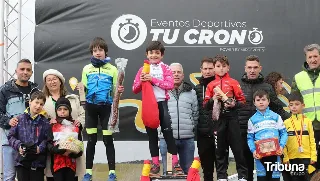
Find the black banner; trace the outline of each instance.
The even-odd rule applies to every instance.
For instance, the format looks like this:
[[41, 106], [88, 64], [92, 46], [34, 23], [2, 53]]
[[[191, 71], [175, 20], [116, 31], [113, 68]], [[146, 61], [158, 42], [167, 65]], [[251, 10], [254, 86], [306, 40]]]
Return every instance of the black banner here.
[[[57, 69], [62, 72], [68, 82], [70, 78], [74, 77], [81, 81], [81, 72], [83, 67], [88, 64], [90, 59], [89, 44], [92, 39], [97, 36], [103, 37], [107, 41], [109, 48], [108, 56], [114, 59], [122, 57], [129, 60], [126, 70], [125, 84], [125, 91], [122, 97], [120, 113], [120, 133], [115, 135], [115, 140], [146, 140], [141, 119], [141, 95], [134, 95], [131, 90], [134, 77], [138, 69], [142, 66], [145, 55], [146, 44], [153, 39], [164, 42], [166, 49], [163, 61], [168, 64], [179, 61], [183, 66], [186, 80], [196, 84], [200, 65], [201, 59], [206, 56], [212, 57], [219, 53], [227, 55], [231, 63], [231, 76], [239, 79], [244, 72], [245, 57], [251, 54], [259, 55], [265, 75], [271, 71], [277, 71], [283, 73], [286, 77], [289, 85], [294, 74], [301, 70], [301, 66], [305, 60], [303, 49], [305, 45], [318, 42], [320, 38], [320, 20], [319, 13], [320, 2], [316, 0], [301, 1], [297, 0], [284, 0], [280, 1], [272, 0], [265, 1], [247, 0], [203, 0], [199, 1], [189, 0], [182, 1], [172, 0], [151, 1], [141, 0], [119, 0], [115, 1], [101, 0], [90, 1], [86, 0], [50, 1], [36, 0], [36, 23], [34, 48], [35, 70], [35, 81], [43, 86], [42, 73], [49, 68]], [[67, 85], [70, 92], [75, 92]]]

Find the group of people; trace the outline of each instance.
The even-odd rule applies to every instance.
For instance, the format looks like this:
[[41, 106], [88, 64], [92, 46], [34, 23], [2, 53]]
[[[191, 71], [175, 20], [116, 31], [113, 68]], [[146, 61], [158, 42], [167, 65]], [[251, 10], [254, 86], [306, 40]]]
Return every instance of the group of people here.
[[[160, 125], [158, 129], [146, 127], [152, 161], [151, 174], [158, 175], [160, 171], [159, 149], [163, 163], [163, 173], [166, 174], [166, 156], [168, 151], [172, 156], [172, 169], [174, 174], [187, 174], [193, 160], [196, 140], [203, 173], [204, 181], [213, 181], [213, 174], [216, 167], [218, 181], [228, 180], [227, 170], [229, 162], [229, 145], [234, 155], [239, 180], [253, 180], [254, 161], [256, 161], [257, 181], [272, 180], [280, 180], [280, 169], [270, 170], [267, 163], [300, 164], [304, 165], [304, 171], [281, 172], [285, 180], [304, 180], [311, 179], [308, 168], [311, 164], [318, 169], [317, 147], [320, 140], [320, 82], [318, 78], [320, 70], [320, 46], [316, 44], [307, 45], [304, 50], [306, 58], [302, 71], [295, 75], [291, 93], [288, 98], [290, 112], [285, 111], [283, 103], [278, 99], [277, 94], [281, 94], [283, 78], [280, 73], [272, 72], [264, 79], [259, 57], [250, 54], [245, 60], [245, 72], [239, 82], [229, 76], [230, 63], [225, 55], [217, 55], [213, 58], [203, 58], [200, 65], [201, 75], [198, 85], [194, 87], [184, 80], [183, 66], [179, 63], [173, 63], [169, 66], [162, 61], [165, 49], [160, 41], [153, 41], [146, 47], [146, 56], [150, 64], [150, 73], [144, 73], [141, 66], [134, 80], [132, 90], [135, 94], [143, 91], [142, 82], [151, 82], [154, 95], [158, 105]], [[100, 120], [109, 168], [109, 181], [117, 180], [115, 169], [115, 152], [112, 133], [108, 125], [115, 92], [123, 93], [124, 89], [122, 85], [117, 86], [118, 70], [110, 62], [107, 43], [101, 38], [96, 36], [90, 44], [91, 59], [89, 64], [83, 67], [81, 84], [78, 85], [78, 89], [84, 89], [86, 93], [86, 102], [84, 108], [80, 103], [79, 96], [67, 93], [64, 76], [57, 70], [49, 69], [43, 73], [44, 88], [41, 92], [36, 84], [29, 81], [33, 72], [31, 62], [27, 59], [22, 59], [17, 65], [16, 71], [17, 79], [6, 82], [0, 89], [0, 123], [2, 138], [4, 181], [13, 181], [17, 175], [18, 181], [44, 181], [44, 173], [48, 180], [77, 180], [92, 181], [92, 171], [97, 135], [98, 120]], [[82, 140], [81, 130], [85, 128], [88, 138], [85, 155], [82, 151], [76, 154], [59, 147], [59, 137], [64, 126], [73, 126], [72, 133], [77, 140]], [[260, 155], [255, 143], [270, 139], [279, 146], [275, 154], [268, 156]]]
[[[111, 111], [111, 105], [113, 101], [113, 96], [115, 89], [121, 94], [124, 90], [123, 86], [116, 87], [118, 69], [111, 64], [107, 58], [108, 46], [102, 38], [97, 37], [90, 43], [91, 63], [84, 67], [82, 74], [82, 84], [78, 84], [78, 89], [84, 89], [86, 92], [86, 103], [84, 107], [81, 103], [78, 95], [68, 93], [65, 83], [65, 78], [58, 70], [52, 69], [46, 70], [43, 74], [44, 88], [40, 90], [37, 84], [30, 81], [29, 80], [33, 73], [31, 61], [27, 59], [20, 60], [15, 71], [17, 78], [9, 81], [2, 85], [0, 91], [0, 119], [3, 166], [3, 177], [4, 181], [15, 181], [16, 176], [19, 181], [43, 181], [45, 176], [47, 181], [92, 180], [92, 170], [95, 151], [95, 145], [97, 141], [97, 133], [98, 119], [100, 120], [103, 131], [103, 141], [106, 145], [109, 168], [109, 175], [108, 180], [113, 181], [117, 179], [115, 172], [115, 151], [113, 142], [112, 131], [108, 130], [108, 123]], [[75, 153], [59, 145], [60, 141], [68, 135], [82, 142], [82, 135], [81, 133], [84, 126], [88, 135], [88, 142], [85, 150]]]
[[11, 80], [7, 82], [1, 87], [0, 96], [0, 114], [2, 145], [3, 171], [3, 179], [6, 181], [14, 181], [16, 176], [18, 180], [44, 180], [44, 173], [48, 181], [53, 180], [63, 180], [65, 174], [77, 181], [77, 176], [84, 172], [84, 157], [80, 151], [79, 154], [71, 153], [64, 149], [59, 149], [59, 145], [55, 143], [59, 135], [59, 131], [58, 127], [67, 123], [66, 121], [71, 123], [75, 128], [72, 132], [76, 135], [77, 139], [82, 140], [81, 131], [85, 119], [84, 110], [80, 103], [78, 96], [67, 92], [65, 85], [65, 78], [58, 70], [50, 69], [43, 73], [44, 86], [42, 91], [39, 89], [37, 84], [30, 81], [29, 80], [33, 73], [31, 62], [27, 59], [23, 59], [18, 62], [16, 70], [17, 79]]
[[[193, 159], [195, 147], [194, 141], [196, 136], [199, 157], [203, 172], [204, 181], [213, 181], [213, 175], [215, 167], [217, 172], [217, 179], [221, 181], [228, 179], [227, 171], [230, 146], [234, 156], [239, 180], [253, 180], [254, 163], [256, 163], [257, 180], [280, 180], [281, 172], [285, 180], [309, 180], [315, 172], [312, 168], [319, 169], [317, 152], [319, 145], [318, 126], [318, 119], [320, 99], [316, 97], [320, 95], [318, 78], [320, 67], [320, 45], [312, 44], [305, 47], [304, 51], [306, 59], [303, 70], [295, 75], [291, 93], [287, 98], [290, 104], [286, 105], [281, 99], [283, 88], [283, 76], [277, 72], [272, 72], [265, 77], [261, 74], [262, 68], [259, 57], [254, 55], [246, 56], [245, 65], [245, 72], [239, 82], [229, 76], [230, 63], [225, 55], [218, 55], [213, 58], [204, 58], [201, 62], [200, 70], [202, 75], [198, 84], [194, 88], [184, 80], [183, 67], [180, 63], [173, 63], [168, 66], [161, 61], [164, 55], [164, 46], [159, 42], [153, 42], [148, 47], [146, 53], [151, 65], [150, 75], [141, 73], [142, 67], [137, 74], [132, 88], [135, 93], [139, 93], [143, 81], [148, 81], [152, 83], [160, 114], [160, 125], [157, 138], [155, 129], [146, 128], [149, 139], [149, 146], [152, 159], [151, 174], [159, 174], [160, 169], [159, 156], [159, 148], [163, 163], [163, 175], [167, 171], [166, 158], [167, 152], [172, 153], [172, 166], [174, 174], [187, 174]], [[264, 141], [272, 141], [277, 150], [267, 155], [263, 155], [257, 147], [257, 142], [262, 143]], [[287, 165], [285, 170], [278, 167], [271, 168], [269, 163]], [[303, 165], [303, 170], [298, 169], [294, 165]], [[167, 73], [169, 68], [173, 76]], [[217, 109], [219, 116], [214, 116]], [[283, 108], [289, 106], [288, 112]], [[220, 92], [215, 88], [220, 88]]]

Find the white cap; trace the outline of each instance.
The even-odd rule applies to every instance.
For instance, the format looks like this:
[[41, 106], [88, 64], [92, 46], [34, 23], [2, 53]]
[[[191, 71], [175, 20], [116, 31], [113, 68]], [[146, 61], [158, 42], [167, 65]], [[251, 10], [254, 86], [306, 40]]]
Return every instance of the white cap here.
[[63, 75], [57, 70], [53, 69], [50, 69], [46, 70], [43, 74], [43, 79], [44, 83], [45, 81], [46, 76], [50, 75], [54, 75], [58, 77], [62, 82], [63, 84], [65, 83], [65, 79]]

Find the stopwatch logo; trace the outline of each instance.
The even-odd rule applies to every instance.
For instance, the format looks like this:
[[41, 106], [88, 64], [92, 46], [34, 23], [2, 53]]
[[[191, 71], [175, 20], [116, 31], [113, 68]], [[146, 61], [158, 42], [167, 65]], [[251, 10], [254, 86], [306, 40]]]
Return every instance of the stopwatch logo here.
[[253, 31], [249, 31], [248, 38], [250, 43], [254, 44], [252, 45], [257, 45], [261, 43], [263, 40], [263, 38], [262, 31], [258, 31], [258, 28], [253, 28]]
[[126, 14], [119, 17], [114, 21], [111, 27], [111, 37], [114, 43], [120, 48], [126, 50], [132, 50], [137, 48], [143, 44], [147, 36], [147, 28], [145, 22], [139, 17], [135, 15], [130, 14]]

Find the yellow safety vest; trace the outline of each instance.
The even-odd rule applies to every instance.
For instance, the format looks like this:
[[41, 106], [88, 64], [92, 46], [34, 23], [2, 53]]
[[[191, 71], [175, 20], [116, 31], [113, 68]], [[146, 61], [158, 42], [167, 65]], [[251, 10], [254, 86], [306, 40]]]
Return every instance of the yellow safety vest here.
[[307, 72], [303, 71], [295, 75], [295, 78], [296, 84], [303, 98], [305, 106], [304, 113], [309, 119], [313, 121], [316, 120], [320, 121], [320, 78], [318, 77], [315, 82], [314, 86]]

